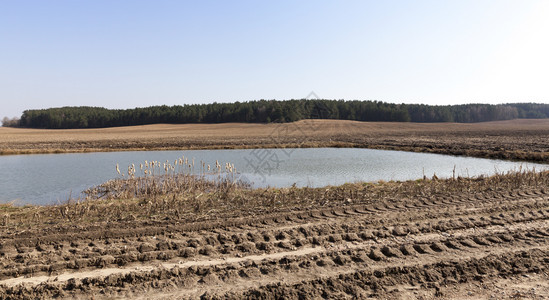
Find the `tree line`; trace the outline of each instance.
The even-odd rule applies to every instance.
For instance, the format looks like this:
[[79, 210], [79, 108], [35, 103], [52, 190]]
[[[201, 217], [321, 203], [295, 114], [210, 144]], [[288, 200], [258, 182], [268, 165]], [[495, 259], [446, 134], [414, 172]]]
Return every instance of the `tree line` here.
[[365, 121], [424, 122], [478, 122], [504, 120], [520, 118], [549, 118], [549, 104], [521, 103], [492, 105], [488, 104], [473, 104], [438, 106], [418, 104], [395, 104], [377, 101], [341, 100], [313, 100], [301, 99], [299, 100], [263, 100], [244, 102], [200, 104], [168, 106], [156, 106], [128, 109], [109, 109], [98, 107], [68, 107], [28, 110], [24, 111], [19, 120], [10, 120], [3, 126], [18, 126], [32, 128], [65, 129], [76, 128], [95, 128], [140, 125], [162, 123], [214, 123], [237, 122], [257, 123], [290, 122], [306, 119], [335, 119]]

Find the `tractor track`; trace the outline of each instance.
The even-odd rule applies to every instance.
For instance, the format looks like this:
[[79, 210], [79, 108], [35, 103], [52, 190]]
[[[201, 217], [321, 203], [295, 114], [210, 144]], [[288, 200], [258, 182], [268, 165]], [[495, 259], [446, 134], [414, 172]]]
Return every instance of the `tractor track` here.
[[348, 203], [344, 206], [329, 206], [313, 209], [295, 208], [270, 214], [250, 216], [221, 216], [216, 219], [192, 222], [169, 220], [150, 222], [116, 222], [85, 226], [68, 225], [51, 228], [39, 228], [16, 233], [0, 232], [0, 299], [61, 298], [85, 298], [90, 295], [100, 298], [251, 298], [354, 298], [406, 296], [419, 287], [436, 295], [445, 295], [444, 285], [458, 285], [477, 280], [498, 279], [521, 275], [546, 274], [549, 263], [549, 194], [545, 189], [512, 191], [508, 193], [494, 192], [465, 194], [442, 197], [429, 197]]

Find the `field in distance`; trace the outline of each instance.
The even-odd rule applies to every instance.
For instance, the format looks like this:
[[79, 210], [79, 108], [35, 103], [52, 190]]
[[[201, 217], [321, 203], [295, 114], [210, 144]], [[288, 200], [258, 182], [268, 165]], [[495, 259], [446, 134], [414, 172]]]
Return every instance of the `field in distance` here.
[[0, 128], [0, 154], [60, 153], [72, 152], [150, 150], [221, 149], [269, 147], [355, 147], [437, 153], [480, 157], [549, 162], [549, 119], [521, 120], [474, 123], [414, 123], [392, 122], [364, 122], [340, 120], [304, 120], [292, 123], [279, 123], [264, 124], [242, 123], [202, 124], [163, 124], [94, 129], [48, 130], [44, 129]]

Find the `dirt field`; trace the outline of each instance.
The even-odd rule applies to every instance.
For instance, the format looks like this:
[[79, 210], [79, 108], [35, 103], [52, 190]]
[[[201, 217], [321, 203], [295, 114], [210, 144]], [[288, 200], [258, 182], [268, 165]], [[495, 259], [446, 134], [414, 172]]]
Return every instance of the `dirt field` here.
[[184, 299], [191, 298], [220, 299], [265, 298], [270, 299], [367, 298], [400, 299], [546, 299], [549, 295], [549, 173], [499, 176], [481, 179], [427, 180], [401, 183], [359, 184], [314, 189], [298, 188], [246, 191], [226, 203], [206, 203], [193, 196], [185, 205], [188, 211], [180, 213], [174, 205], [158, 206], [170, 200], [156, 199], [130, 207], [117, 201], [90, 205], [82, 203], [55, 207], [4, 207], [0, 239], [0, 299], [66, 298], [87, 299]]
[[[485, 178], [428, 179], [405, 182], [358, 183], [322, 188], [245, 189], [229, 187], [217, 190], [189, 190], [185, 193], [123, 200], [100, 200], [41, 207], [0, 205], [0, 299], [188, 299], [368, 299], [549, 299], [549, 172], [508, 174]], [[37, 130], [0, 128], [0, 148], [3, 154], [25, 153], [206, 148], [285, 147], [362, 147], [405, 150], [549, 162], [549, 120], [526, 120], [472, 124], [436, 124], [368, 123], [323, 120], [281, 124], [160, 125], [90, 130]]]
[[0, 154], [37, 153], [137, 150], [236, 148], [269, 147], [357, 147], [425, 152], [483, 157], [549, 162], [549, 119], [541, 120], [518, 120], [469, 124], [447, 123], [426, 123], [361, 122], [336, 120], [305, 120], [293, 123], [277, 124], [210, 124], [154, 125], [98, 129], [72, 130], [47, 130], [0, 128]]

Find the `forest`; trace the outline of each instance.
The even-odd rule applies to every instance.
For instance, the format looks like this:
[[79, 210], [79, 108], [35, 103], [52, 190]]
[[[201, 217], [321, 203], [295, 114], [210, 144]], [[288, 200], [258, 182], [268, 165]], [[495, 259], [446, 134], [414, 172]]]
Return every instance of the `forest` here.
[[364, 121], [421, 122], [457, 122], [466, 123], [527, 118], [549, 118], [549, 104], [522, 103], [500, 104], [471, 104], [438, 106], [419, 104], [395, 104], [377, 101], [305, 99], [296, 100], [262, 100], [243, 102], [182, 105], [168, 106], [164, 105], [129, 109], [110, 109], [98, 107], [67, 107], [25, 110], [20, 119], [6, 119], [2, 126], [55, 129], [96, 128], [164, 123], [178, 124], [189, 123], [214, 123], [237, 122], [255, 123], [292, 122], [304, 119], [334, 119]]

